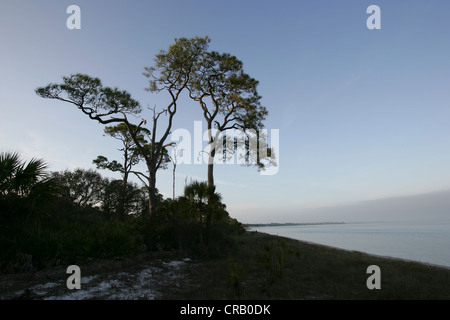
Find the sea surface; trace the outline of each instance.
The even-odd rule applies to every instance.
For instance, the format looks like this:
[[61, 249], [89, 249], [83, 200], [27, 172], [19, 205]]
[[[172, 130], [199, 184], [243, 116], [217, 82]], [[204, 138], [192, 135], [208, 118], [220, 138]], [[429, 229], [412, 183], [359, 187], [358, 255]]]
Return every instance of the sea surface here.
[[250, 230], [326, 245], [349, 250], [361, 251], [366, 253], [410, 260], [450, 267], [450, 220], [435, 221], [381, 222], [365, 222], [337, 224], [286, 225], [278, 226], [267, 226], [249, 227]]

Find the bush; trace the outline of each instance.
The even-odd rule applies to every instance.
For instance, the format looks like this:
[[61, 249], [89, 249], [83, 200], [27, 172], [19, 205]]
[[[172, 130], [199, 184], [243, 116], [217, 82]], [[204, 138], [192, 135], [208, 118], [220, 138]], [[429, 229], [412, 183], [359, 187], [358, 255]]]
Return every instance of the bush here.
[[[187, 187], [185, 196], [174, 200], [160, 198], [158, 212], [151, 216], [139, 214], [148, 204], [143, 201], [143, 191], [130, 184], [130, 207], [113, 200], [120, 196], [121, 185], [116, 181], [108, 181], [92, 170], [77, 169], [73, 172], [66, 171], [53, 174], [51, 178], [44, 172], [45, 166], [42, 160], [33, 160], [26, 166], [21, 164], [17, 154], [1, 154], [0, 161], [0, 269], [9, 272], [27, 272], [55, 265], [83, 264], [95, 258], [108, 258], [123, 257], [137, 254], [146, 250], [186, 250], [198, 255], [212, 257], [221, 257], [233, 247], [234, 243], [231, 236], [244, 232], [242, 225], [236, 220], [230, 217], [218, 193], [204, 183], [197, 183]], [[124, 209], [135, 214], [131, 215], [117, 214]]]
[[273, 242], [264, 246], [263, 250], [258, 254], [259, 258], [259, 263], [264, 266], [267, 272], [266, 278], [268, 286], [272, 285], [275, 280], [283, 275], [286, 265], [289, 253], [289, 250], [286, 245], [284, 241]]
[[27, 221], [17, 219], [14, 224], [11, 223], [7, 226], [2, 226], [0, 236], [0, 267], [7, 272], [23, 272], [24, 268], [17, 264], [17, 256], [30, 256], [32, 267], [27, 271], [35, 270], [50, 266], [64, 264], [83, 264], [95, 258], [110, 258], [131, 256], [143, 251], [143, 242], [137, 235], [136, 221], [130, 219], [126, 221], [106, 221], [90, 224], [75, 222], [59, 221], [38, 225], [31, 224]]

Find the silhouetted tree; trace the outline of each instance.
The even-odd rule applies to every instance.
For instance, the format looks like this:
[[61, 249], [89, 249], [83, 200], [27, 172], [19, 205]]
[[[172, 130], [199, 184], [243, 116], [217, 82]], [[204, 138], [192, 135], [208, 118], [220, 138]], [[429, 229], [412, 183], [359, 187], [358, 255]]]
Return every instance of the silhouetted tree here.
[[[169, 94], [169, 104], [163, 111], [157, 112], [153, 108], [153, 116], [152, 137], [149, 155], [155, 154], [159, 157], [151, 157], [147, 156], [146, 161], [150, 164], [148, 168], [150, 175], [150, 188], [155, 188], [156, 178], [156, 171], [162, 164], [163, 156], [166, 148], [174, 143], [165, 143], [171, 131], [173, 119], [177, 111], [179, 98], [182, 92], [187, 86], [199, 58], [203, 53], [206, 48], [208, 37], [202, 38], [197, 37], [189, 39], [185, 38], [176, 39], [174, 44], [170, 46], [169, 51], [162, 51], [156, 55], [154, 66], [145, 68], [144, 74], [149, 80], [150, 86], [146, 89], [151, 92], [165, 92]], [[168, 116], [168, 123], [159, 140], [156, 140], [157, 125], [159, 117], [164, 113]], [[151, 192], [150, 197], [156, 197], [156, 192]], [[157, 199], [153, 199], [155, 204]], [[145, 155], [144, 150], [141, 152]]]
[[175, 200], [175, 193], [176, 175], [176, 170], [179, 154], [181, 150], [177, 150], [177, 145], [174, 145], [172, 146], [173, 150], [171, 161], [173, 166], [172, 175], [172, 180], [173, 185], [172, 186], [173, 192], [172, 199]]
[[108, 217], [116, 217], [123, 218], [130, 215], [140, 215], [141, 206], [140, 202], [142, 197], [142, 191], [136, 184], [128, 182], [124, 190], [123, 181], [119, 180], [113, 180], [105, 179], [103, 188], [101, 195], [101, 211]]
[[210, 233], [211, 228], [214, 222], [215, 213], [220, 212], [221, 214], [225, 207], [222, 203], [222, 197], [219, 193], [215, 192], [215, 186], [210, 186], [205, 182], [201, 182], [195, 181], [190, 184], [185, 186], [184, 196], [193, 207], [196, 211], [200, 222], [204, 222], [206, 226], [207, 238]]
[[58, 188], [59, 196], [70, 203], [81, 207], [94, 206], [101, 206], [101, 197], [104, 185], [103, 177], [97, 172], [91, 169], [84, 169], [78, 168], [73, 171], [66, 170], [59, 172], [53, 172], [52, 176]]
[[[221, 133], [228, 129], [236, 129], [244, 131], [247, 129], [252, 129], [257, 130], [263, 127], [262, 123], [268, 113], [265, 107], [261, 105], [260, 101], [261, 97], [258, 95], [257, 90], [258, 81], [252, 78], [243, 71], [243, 63], [234, 56], [226, 53], [223, 54], [213, 51], [211, 52], [205, 52], [191, 79], [188, 87], [190, 96], [194, 100], [198, 102], [201, 108], [202, 112], [207, 124], [209, 148], [208, 173], [208, 186], [214, 186], [213, 165], [215, 155], [220, 144], [219, 137]], [[213, 134], [213, 129], [217, 130]]]
[[[92, 162], [100, 169], [107, 169], [113, 172], [120, 172], [122, 175], [122, 193], [117, 194], [119, 201], [119, 209], [118, 207], [119, 216], [124, 216], [126, 213], [125, 207], [127, 194], [128, 182], [129, 173], [135, 173], [139, 179], [144, 182], [141, 177], [141, 173], [137, 171], [133, 171], [133, 167], [137, 165], [143, 158], [138, 149], [125, 123], [120, 123], [115, 126], [107, 126], [104, 131], [104, 133], [122, 142], [122, 148], [118, 149], [123, 153], [122, 164], [115, 160], [110, 161], [105, 157], [100, 155]], [[141, 128], [136, 135], [137, 140], [148, 149], [146, 137], [150, 136], [150, 132], [145, 128]], [[130, 125], [133, 130], [136, 131], [136, 126]]]

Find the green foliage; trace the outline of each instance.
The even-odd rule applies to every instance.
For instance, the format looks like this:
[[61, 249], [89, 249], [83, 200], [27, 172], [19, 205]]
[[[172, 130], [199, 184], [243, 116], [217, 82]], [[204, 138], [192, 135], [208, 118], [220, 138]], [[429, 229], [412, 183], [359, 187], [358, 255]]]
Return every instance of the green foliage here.
[[[185, 195], [174, 200], [168, 199], [161, 201], [157, 214], [150, 216], [147, 221], [145, 240], [146, 246], [153, 249], [179, 249], [183, 250], [188, 249], [197, 254], [212, 256], [219, 256], [224, 254], [230, 250], [233, 242], [230, 237], [233, 235], [241, 234], [244, 230], [242, 226], [236, 219], [232, 219], [221, 202], [220, 194], [216, 193], [214, 188], [208, 187], [205, 182], [195, 182], [185, 187]], [[208, 228], [208, 214], [213, 218]]]
[[[244, 132], [249, 129], [256, 131], [263, 128], [263, 123], [269, 112], [261, 103], [261, 97], [257, 91], [258, 81], [244, 72], [243, 63], [234, 56], [228, 53], [220, 53], [216, 51], [207, 51], [207, 42], [201, 55], [195, 64], [187, 86], [190, 98], [199, 103], [202, 114], [206, 121], [209, 134], [208, 139], [210, 146], [209, 158], [213, 160], [217, 153], [222, 153], [226, 158], [232, 155], [234, 151], [230, 144], [223, 146], [219, 133], [224, 132], [229, 129], [236, 129]], [[251, 148], [247, 148], [243, 164], [250, 165], [256, 164], [259, 170], [264, 170], [265, 164], [259, 156], [259, 150], [264, 144], [259, 141]], [[214, 185], [213, 168], [213, 161], [208, 166], [208, 185]], [[211, 129], [217, 129], [217, 134], [213, 137]], [[247, 161], [252, 157], [257, 161]]]
[[37, 224], [46, 215], [45, 208], [51, 201], [55, 193], [55, 187], [54, 180], [49, 177], [45, 171], [47, 166], [43, 160], [34, 158], [27, 162], [21, 160], [19, 154], [10, 152], [4, 152], [0, 154], [0, 228], [4, 225], [8, 224], [10, 220], [20, 217], [22, 219], [27, 219]]
[[91, 169], [84, 169], [78, 168], [73, 171], [66, 170], [61, 172], [53, 172], [52, 174], [57, 186], [59, 196], [65, 200], [81, 207], [93, 206], [99, 204], [101, 200], [101, 196], [104, 181], [101, 175], [97, 172]]
[[116, 161], [117, 160], [109, 161], [106, 157], [99, 155], [94, 161], [93, 159], [93, 164], [95, 164], [98, 169], [107, 169], [113, 172], [118, 172], [125, 173], [124, 166]]
[[265, 244], [262, 251], [258, 255], [259, 259], [259, 263], [263, 265], [267, 272], [267, 285], [269, 286], [273, 284], [275, 280], [283, 275], [286, 265], [288, 259], [289, 251], [284, 241], [275, 241], [268, 244]]
[[[34, 271], [49, 266], [62, 264], [66, 265], [75, 263], [83, 264], [95, 258], [112, 258], [120, 256], [129, 256], [139, 253], [143, 246], [135, 234], [135, 221], [103, 221], [93, 224], [89, 224], [59, 220], [36, 227], [23, 221], [15, 221], [9, 224], [0, 235], [0, 267], [7, 272], [13, 272]], [[28, 257], [25, 266], [17, 257]]]
[[138, 187], [135, 183], [128, 183], [124, 186], [122, 180], [112, 180], [103, 177], [97, 172], [93, 170], [87, 170], [79, 168], [73, 171], [68, 170], [59, 172], [53, 172], [52, 176], [57, 187], [57, 194], [55, 197], [59, 206], [65, 203], [64, 211], [79, 208], [87, 208], [87, 210], [95, 210], [100, 211], [107, 217], [122, 217], [122, 213], [119, 209], [123, 211], [124, 215], [140, 215], [144, 209], [145, 193], [143, 189]]
[[205, 222], [207, 225], [211, 225], [215, 223], [228, 222], [229, 215], [226, 209], [226, 205], [222, 203], [222, 197], [220, 193], [215, 192], [216, 188], [215, 186], [210, 186], [205, 182], [194, 181], [190, 184], [185, 186], [184, 197], [178, 198], [188, 210], [187, 215], [200, 222]]
[[[84, 264], [96, 258], [106, 258], [125, 257], [138, 254], [146, 250], [185, 250], [201, 256], [216, 257], [224, 255], [234, 246], [230, 236], [243, 232], [242, 225], [228, 215], [218, 193], [204, 183], [194, 183], [186, 187], [186, 195], [175, 200], [159, 198], [161, 210], [150, 216], [141, 213], [148, 211], [146, 188], [140, 188], [136, 185], [129, 183], [124, 191], [121, 180], [109, 180], [93, 170], [79, 169], [48, 174], [43, 169], [45, 165], [36, 166], [35, 178], [19, 179], [21, 171], [31, 172], [24, 163], [17, 164], [19, 157], [14, 155], [2, 158], [2, 168], [17, 168], [2, 171], [2, 194], [0, 201], [0, 269], [7, 272], [28, 272], [55, 265]], [[37, 203], [29, 200], [32, 195], [43, 193], [45, 185], [42, 181], [53, 184], [50, 201]], [[207, 229], [208, 215], [215, 218]], [[121, 208], [128, 214], [124, 217], [119, 214]], [[13, 181], [32, 181], [28, 184]]]
[[231, 287], [234, 293], [237, 298], [240, 298], [242, 291], [242, 282], [244, 275], [244, 269], [239, 263], [238, 264], [234, 258], [229, 258], [228, 261], [228, 268], [229, 272], [227, 276], [227, 282]]
[[188, 202], [190, 206], [196, 214], [199, 222], [203, 222], [214, 208], [219, 206], [221, 202], [221, 195], [215, 192], [215, 186], [210, 186], [205, 182], [201, 182], [195, 181], [190, 184], [185, 186], [184, 195]]
[[[268, 114], [267, 109], [260, 104], [260, 97], [257, 92], [258, 81], [246, 74], [243, 69], [243, 63], [234, 56], [227, 53], [221, 54], [215, 51], [204, 53], [191, 79], [189, 85], [190, 95], [194, 100], [199, 101], [204, 111], [204, 115], [207, 121], [215, 121], [217, 129], [222, 131], [229, 127], [258, 129], [262, 127], [262, 122]], [[203, 98], [207, 97], [211, 100], [209, 106]], [[220, 114], [223, 119], [218, 119]]]
[[47, 176], [45, 170], [47, 166], [43, 160], [34, 158], [27, 163], [21, 160], [18, 153], [6, 152], [2, 152], [0, 155], [0, 197], [4, 199], [16, 197], [23, 198], [28, 198], [32, 200], [46, 199], [52, 191], [52, 186], [51, 181]]
[[63, 84], [50, 84], [45, 87], [36, 88], [36, 94], [42, 98], [55, 99], [70, 103], [76, 105], [80, 110], [91, 118], [102, 123], [113, 122], [118, 119], [110, 116], [116, 115], [124, 113], [133, 114], [137, 114], [141, 112], [141, 108], [138, 102], [132, 99], [129, 93], [125, 91], [121, 91], [116, 88], [103, 87], [101, 80], [97, 78], [93, 78], [84, 74], [75, 74], [68, 77], [63, 77]]
[[101, 197], [101, 210], [106, 217], [115, 217], [124, 218], [125, 216], [132, 215], [139, 216], [146, 209], [145, 200], [145, 192], [134, 183], [127, 183], [124, 188], [122, 180], [111, 180], [105, 179], [104, 186]]
[[144, 75], [149, 79], [149, 86], [148, 91], [157, 92], [164, 90], [174, 91], [185, 88], [193, 72], [198, 66], [198, 61], [201, 60], [206, 50], [207, 46], [210, 41], [209, 37], [196, 37], [191, 39], [183, 38], [175, 39], [175, 43], [171, 45], [167, 51], [162, 50], [156, 56], [154, 65], [150, 67], [146, 67]]

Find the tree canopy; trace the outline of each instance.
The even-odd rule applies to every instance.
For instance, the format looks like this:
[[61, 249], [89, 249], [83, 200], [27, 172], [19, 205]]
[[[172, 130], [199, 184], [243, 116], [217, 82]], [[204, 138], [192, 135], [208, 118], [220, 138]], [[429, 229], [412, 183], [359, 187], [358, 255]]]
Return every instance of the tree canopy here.
[[104, 87], [100, 79], [91, 77], [84, 74], [75, 74], [67, 77], [63, 77], [63, 83], [59, 84], [52, 84], [36, 89], [36, 93], [43, 98], [55, 99], [73, 104], [91, 119], [99, 122], [103, 124], [107, 124], [117, 122], [124, 122], [122, 115], [129, 114], [137, 115], [143, 110], [136, 100], [132, 99], [130, 94], [126, 91], [122, 91], [117, 88]]
[[209, 144], [208, 179], [208, 183], [210, 186], [214, 185], [213, 168], [213, 162], [217, 151], [221, 151], [222, 144], [220, 139], [221, 133], [229, 129], [236, 129], [240, 130], [245, 134], [246, 129], [260, 130], [263, 126], [263, 122], [268, 114], [267, 109], [261, 105], [261, 97], [257, 91], [258, 81], [248, 75], [243, 68], [243, 63], [234, 56], [227, 53], [222, 54], [215, 51], [206, 51], [199, 60], [188, 86], [190, 98], [198, 102], [201, 108], [203, 116], [207, 123]]

